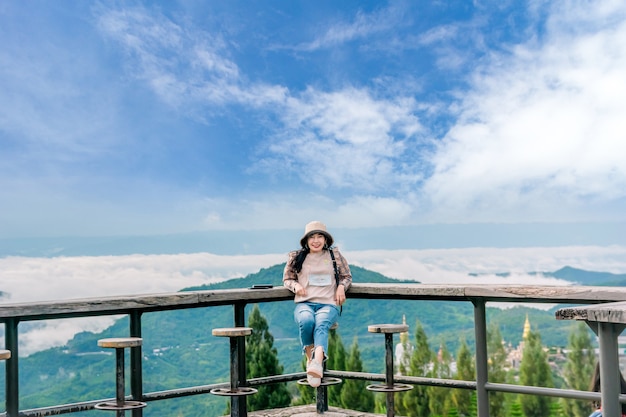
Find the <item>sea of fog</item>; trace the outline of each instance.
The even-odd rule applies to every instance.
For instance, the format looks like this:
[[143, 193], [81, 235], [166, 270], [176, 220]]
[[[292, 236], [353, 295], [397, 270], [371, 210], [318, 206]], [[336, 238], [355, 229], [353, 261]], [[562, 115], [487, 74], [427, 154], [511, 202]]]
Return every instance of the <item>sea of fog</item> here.
[[[234, 278], [239, 278], [285, 261], [287, 254], [239, 255], [219, 255], [208, 253], [189, 253], [187, 254], [95, 256], [37, 257], [6, 256], [0, 259], [0, 289], [4, 294], [0, 304], [106, 296], [172, 292], [187, 287], [218, 282]], [[626, 246], [565, 246], [560, 247], [510, 248], [482, 248], [342, 251], [350, 263], [382, 274], [391, 278], [416, 280], [426, 284], [504, 284], [569, 285], [573, 283], [545, 276], [540, 272], [553, 272], [565, 266], [599, 272], [626, 273]], [[20, 355], [25, 355], [54, 346], [62, 346], [79, 331], [100, 331], [111, 325], [116, 317], [91, 318], [43, 321], [20, 333]], [[503, 278], [500, 273], [509, 273]]]

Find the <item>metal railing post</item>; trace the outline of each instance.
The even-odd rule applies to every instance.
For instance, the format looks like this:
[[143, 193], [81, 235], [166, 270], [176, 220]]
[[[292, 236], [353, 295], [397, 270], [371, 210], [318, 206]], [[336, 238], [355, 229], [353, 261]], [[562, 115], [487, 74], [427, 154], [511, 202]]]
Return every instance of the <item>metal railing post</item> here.
[[489, 396], [486, 387], [488, 380], [488, 366], [487, 343], [486, 314], [485, 301], [481, 299], [471, 299], [474, 306], [474, 320], [476, 347], [476, 375], [477, 413], [478, 417], [489, 417]]
[[602, 401], [602, 415], [605, 417], [620, 417], [622, 414], [619, 399], [620, 392], [619, 367], [619, 363], [617, 345], [617, 338], [625, 326], [612, 323], [598, 322], [598, 330], [600, 365], [600, 382]]
[[[132, 399], [138, 401], [143, 401], [143, 386], [142, 357], [142, 346], [130, 348], [130, 384]], [[134, 310], [130, 312], [129, 323], [130, 327], [129, 331], [131, 337], [142, 337], [142, 331], [141, 320], [142, 312], [140, 311]], [[132, 410], [133, 417], [143, 417], [143, 408], [137, 408]]]
[[[241, 387], [244, 386], [247, 377], [246, 366], [245, 338], [236, 338], [235, 347], [237, 351], [236, 354], [236, 363], [230, 365], [236, 367], [237, 387]], [[246, 396], [231, 396], [231, 415], [234, 416], [243, 417], [247, 416], [247, 401]], [[234, 319], [235, 327], [245, 327], [245, 309], [246, 303], [234, 303]]]
[[17, 417], [19, 413], [19, 363], [18, 340], [18, 330], [19, 320], [12, 318], [8, 318], [5, 322], [5, 345], [6, 349], [11, 351], [11, 357], [6, 362], [6, 376], [5, 380], [6, 388], [5, 408], [7, 417]]

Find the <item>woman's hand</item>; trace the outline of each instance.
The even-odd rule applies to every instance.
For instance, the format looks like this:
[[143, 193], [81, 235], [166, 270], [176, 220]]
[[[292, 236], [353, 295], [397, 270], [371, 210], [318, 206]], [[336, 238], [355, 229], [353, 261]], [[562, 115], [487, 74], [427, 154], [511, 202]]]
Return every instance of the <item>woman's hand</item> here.
[[299, 283], [296, 283], [295, 286], [295, 294], [299, 296], [306, 296], [307, 293], [305, 288]]
[[338, 285], [337, 288], [335, 296], [335, 300], [338, 306], [341, 306], [346, 300], [345, 289], [344, 285]]

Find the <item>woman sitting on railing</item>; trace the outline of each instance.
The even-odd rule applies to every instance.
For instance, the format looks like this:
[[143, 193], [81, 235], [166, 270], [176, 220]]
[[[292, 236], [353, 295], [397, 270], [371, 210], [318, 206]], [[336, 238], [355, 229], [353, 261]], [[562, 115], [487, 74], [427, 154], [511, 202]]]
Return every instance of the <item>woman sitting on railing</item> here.
[[[590, 391], [596, 392], [600, 392], [601, 389], [600, 384], [600, 370], [599, 363], [596, 363], [593, 375], [591, 384]], [[602, 413], [601, 406], [600, 402], [594, 402], [593, 404], [595, 411], [592, 412], [589, 417], [602, 417]], [[626, 382], [623, 376], [620, 371], [620, 390], [621, 394], [626, 394]], [[622, 417], [626, 417], [626, 404], [621, 404], [621, 409]]]
[[289, 252], [289, 258], [284, 271], [283, 281], [285, 287], [294, 292], [296, 305], [294, 313], [295, 320], [298, 324], [301, 344], [307, 359], [307, 381], [313, 387], [320, 386], [323, 375], [323, 365], [328, 349], [329, 328], [337, 321], [340, 314], [340, 308], [347, 298], [345, 294], [352, 282], [352, 276], [347, 262], [338, 249], [332, 248], [333, 238], [327, 231], [325, 225], [317, 220], [306, 224], [304, 236], [300, 240], [301, 250]]

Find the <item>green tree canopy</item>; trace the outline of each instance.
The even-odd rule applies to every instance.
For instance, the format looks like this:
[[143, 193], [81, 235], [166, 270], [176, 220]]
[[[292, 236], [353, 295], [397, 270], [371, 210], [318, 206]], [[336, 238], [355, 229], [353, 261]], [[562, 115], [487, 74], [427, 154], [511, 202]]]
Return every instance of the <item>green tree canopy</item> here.
[[[346, 351], [342, 341], [336, 329], [331, 329], [329, 335], [328, 359], [326, 363], [327, 369], [340, 370], [346, 370]], [[345, 384], [338, 384], [328, 387], [328, 397], [329, 405], [337, 406], [341, 406], [341, 394]]]
[[[524, 341], [524, 345], [520, 370], [520, 383], [524, 385], [540, 387], [553, 387], [553, 379], [546, 351], [545, 352], [541, 341], [541, 337], [539, 333], [531, 330]], [[544, 417], [550, 415], [551, 401], [550, 397], [530, 395], [523, 395], [519, 397], [525, 417]]]
[[[431, 416], [428, 403], [429, 399], [426, 386], [417, 385], [411, 390], [398, 394], [399, 401], [395, 401], [397, 414], [412, 417], [426, 417]], [[431, 370], [433, 355], [428, 343], [428, 338], [422, 326], [418, 319], [415, 328], [415, 347], [412, 353], [410, 363], [410, 376], [427, 376], [431, 374]]]
[[[499, 327], [495, 323], [489, 326], [487, 337], [488, 361], [488, 373], [490, 382], [501, 383], [505, 383], [507, 378], [506, 365], [507, 357]], [[505, 394], [501, 392], [491, 392], [489, 395], [489, 409], [491, 417], [505, 417], [506, 413]]]
[[[346, 409], [368, 412], [374, 412], [374, 393], [366, 389], [367, 381], [348, 379], [343, 381], [343, 387], [341, 393], [341, 406]], [[363, 372], [363, 366], [361, 361], [358, 340], [355, 336], [346, 364], [346, 371]]]
[[[274, 340], [266, 320], [261, 314], [259, 307], [255, 305], [248, 319], [249, 326], [253, 329], [251, 334], [246, 340], [246, 355], [247, 377], [252, 378], [279, 375], [283, 373], [283, 368], [279, 362], [276, 348], [273, 346]], [[291, 396], [287, 388], [286, 383], [278, 383], [270, 385], [263, 385], [258, 387], [258, 394], [247, 396], [248, 408], [250, 411], [285, 407], [290, 405], [291, 401]]]
[[[590, 335], [590, 331], [587, 325], [583, 322], [576, 322], [569, 337], [567, 359], [564, 369], [563, 374], [566, 383], [569, 388], [577, 390], [588, 390], [596, 361], [595, 352]], [[590, 401], [562, 400], [562, 407], [565, 415], [575, 417], [587, 417], [591, 409]]]
[[[459, 380], [473, 381], [476, 379], [475, 374], [475, 368], [473, 358], [465, 340], [463, 340], [457, 354], [457, 370], [455, 378]], [[472, 391], [468, 390], [457, 389], [452, 391], [451, 395], [454, 406], [458, 413], [465, 416], [469, 415], [470, 402]]]
[[[427, 393], [429, 400], [429, 408], [431, 413], [440, 416], [447, 414], [447, 410], [449, 406], [450, 398], [449, 394], [450, 392], [449, 388], [433, 387], [427, 387]], [[433, 363], [431, 375], [436, 378], [451, 379], [451, 364], [452, 358], [444, 341], [441, 341], [439, 351]]]

